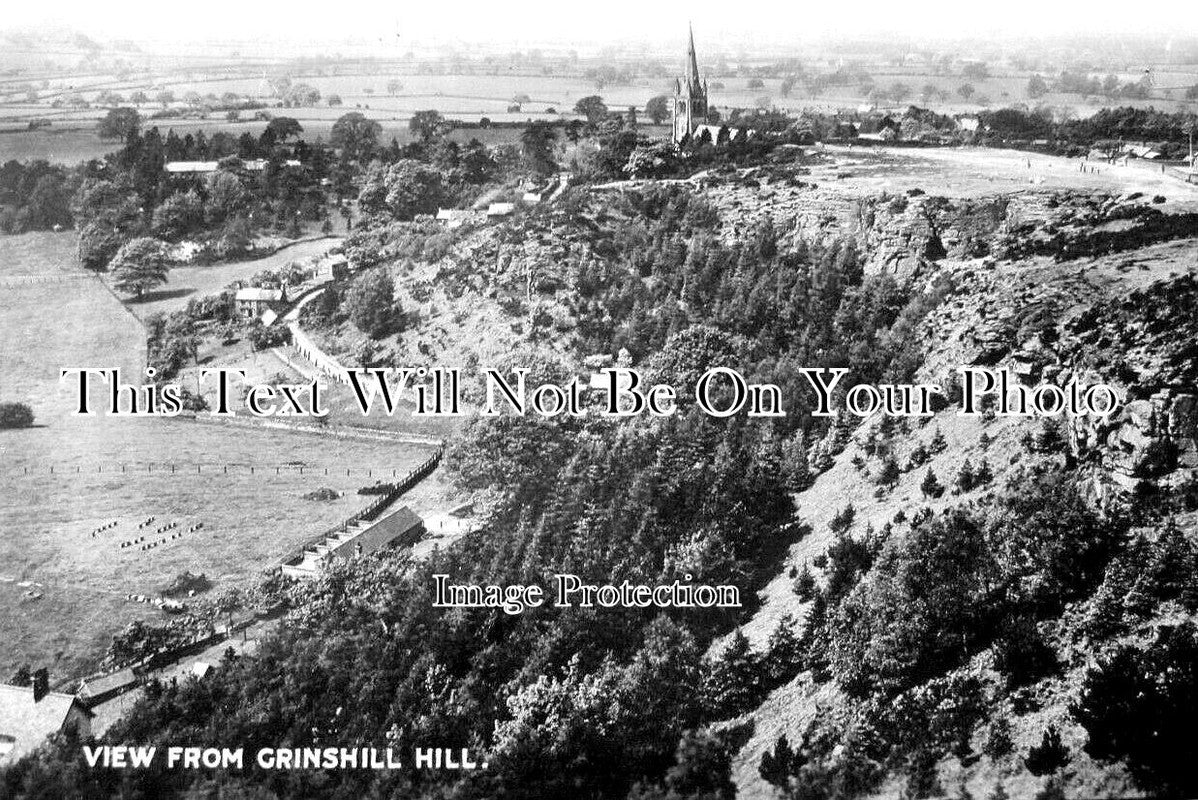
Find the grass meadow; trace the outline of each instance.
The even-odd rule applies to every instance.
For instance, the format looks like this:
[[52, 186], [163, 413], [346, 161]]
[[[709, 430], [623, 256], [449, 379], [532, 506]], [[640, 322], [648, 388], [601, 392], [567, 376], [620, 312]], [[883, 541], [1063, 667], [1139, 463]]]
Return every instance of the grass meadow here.
[[[201, 424], [193, 421], [73, 415], [75, 387], [59, 382], [59, 370], [70, 367], [120, 367], [132, 384], [144, 362], [144, 331], [138, 319], [96, 278], [83, 276], [73, 264], [73, 233], [0, 236], [0, 399], [30, 402], [36, 413], [35, 428], [0, 432], [0, 643], [0, 670], [10, 670], [22, 661], [50, 667], [56, 681], [88, 672], [114, 632], [136, 619], [162, 617], [153, 607], [125, 600], [127, 593], [154, 594], [183, 570], [206, 573], [219, 587], [247, 584], [297, 544], [366, 505], [369, 499], [356, 495], [357, 488], [407, 472], [429, 454], [426, 448], [390, 442], [335, 439], [296, 432]], [[160, 523], [178, 522], [178, 531], [202, 520], [204, 528], [145, 552], [119, 545], [140, 535], [135, 525], [151, 515]], [[331, 488], [342, 495], [327, 502], [305, 500], [302, 496], [319, 488]], [[116, 526], [93, 537], [92, 531], [115, 520]], [[405, 502], [420, 504], [423, 485]], [[263, 267], [260, 261], [242, 264], [252, 272]], [[92, 397], [103, 401], [103, 386]]]

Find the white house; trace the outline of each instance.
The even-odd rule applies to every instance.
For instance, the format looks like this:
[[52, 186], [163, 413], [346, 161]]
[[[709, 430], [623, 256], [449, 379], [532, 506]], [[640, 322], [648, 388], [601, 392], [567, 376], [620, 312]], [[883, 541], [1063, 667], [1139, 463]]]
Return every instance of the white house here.
[[264, 311], [270, 310], [286, 301], [285, 290], [254, 287], [247, 287], [238, 290], [234, 299], [236, 309], [239, 314], [247, 318], [259, 317]]

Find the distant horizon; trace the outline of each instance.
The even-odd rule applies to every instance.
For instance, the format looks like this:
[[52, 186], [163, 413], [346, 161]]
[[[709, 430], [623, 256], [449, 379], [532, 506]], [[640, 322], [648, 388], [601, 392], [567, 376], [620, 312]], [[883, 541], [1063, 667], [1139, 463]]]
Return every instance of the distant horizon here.
[[99, 4], [68, 0], [49, 9], [31, 4], [7, 9], [0, 34], [48, 30], [83, 34], [104, 43], [128, 41], [147, 47], [175, 44], [276, 47], [287, 44], [321, 49], [309, 55], [324, 55], [340, 46], [375, 50], [385, 55], [445, 46], [477, 44], [516, 48], [648, 46], [654, 53], [683, 40], [688, 22], [694, 24], [696, 37], [710, 51], [757, 47], [771, 49], [821, 41], [892, 44], [956, 44], [981, 41], [997, 46], [1068, 40], [1158, 41], [1165, 51], [1175, 46], [1198, 49], [1198, 24], [1180, 37], [1178, 21], [1195, 16], [1192, 4], [1171, 0], [1155, 5], [1152, 18], [1128, 16], [1125, 4], [1104, 0], [1088, 3], [1051, 4], [1014, 0], [995, 8], [981, 8], [943, 0], [898, 4], [876, 0], [860, 0], [847, 14], [843, 6], [816, 5], [775, 8], [766, 3], [740, 5], [740, 13], [730, 16], [727, 5], [709, 0], [697, 0], [677, 10], [619, 0], [583, 14], [569, 13], [562, 5], [540, 0], [505, 5], [477, 2], [403, 8], [376, 0], [349, 0], [320, 15], [281, 13], [276, 9], [218, 0], [205, 4], [200, 13], [166, 14], [161, 3], [133, 0]]

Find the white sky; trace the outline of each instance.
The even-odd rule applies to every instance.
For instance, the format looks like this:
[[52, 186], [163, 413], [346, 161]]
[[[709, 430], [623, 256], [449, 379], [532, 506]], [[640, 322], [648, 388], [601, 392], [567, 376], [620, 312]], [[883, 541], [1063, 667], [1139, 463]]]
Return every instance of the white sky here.
[[153, 39], [224, 39], [283, 38], [314, 43], [349, 37], [391, 41], [404, 48], [428, 38], [521, 43], [611, 40], [663, 41], [676, 38], [688, 18], [695, 23], [697, 38], [709, 40], [719, 35], [756, 37], [783, 42], [830, 34], [841, 37], [892, 32], [920, 38], [954, 38], [984, 36], [1051, 36], [1075, 33], [1151, 33], [1198, 38], [1198, 4], [1184, 0], [1162, 0], [1143, 6], [1115, 0], [1004, 0], [1000, 2], [976, 2], [972, 0], [856, 0], [849, 2], [783, 2], [759, 0], [689, 0], [679, 3], [644, 0], [414, 0], [339, 0], [333, 3], [307, 2], [268, 3], [240, 0], [57, 0], [51, 3], [8, 1], [0, 17], [0, 29], [55, 24], [104, 38]]

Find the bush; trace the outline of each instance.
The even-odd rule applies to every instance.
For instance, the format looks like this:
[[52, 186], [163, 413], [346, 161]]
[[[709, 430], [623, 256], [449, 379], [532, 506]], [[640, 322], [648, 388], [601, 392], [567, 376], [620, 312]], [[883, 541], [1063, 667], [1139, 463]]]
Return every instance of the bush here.
[[400, 330], [402, 321], [402, 308], [394, 298], [394, 283], [385, 269], [375, 269], [359, 277], [350, 288], [345, 297], [345, 305], [350, 319], [355, 326], [369, 337], [377, 339]]
[[290, 330], [284, 325], [266, 327], [261, 322], [256, 320], [249, 333], [249, 339], [253, 348], [257, 350], [262, 350], [280, 346], [287, 344], [290, 339]]
[[13, 428], [27, 428], [33, 425], [34, 417], [32, 410], [27, 404], [10, 402], [8, 403], [0, 403], [0, 429]]

